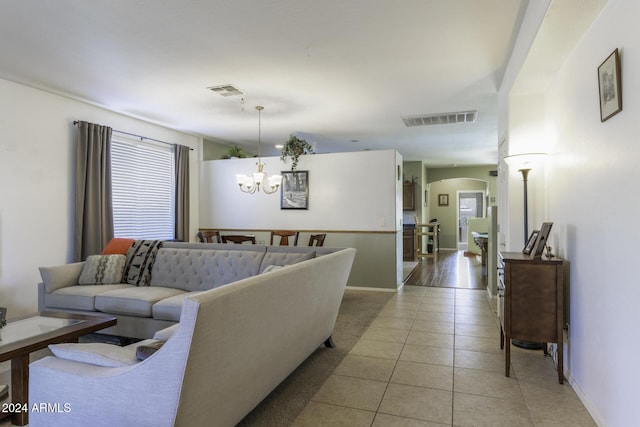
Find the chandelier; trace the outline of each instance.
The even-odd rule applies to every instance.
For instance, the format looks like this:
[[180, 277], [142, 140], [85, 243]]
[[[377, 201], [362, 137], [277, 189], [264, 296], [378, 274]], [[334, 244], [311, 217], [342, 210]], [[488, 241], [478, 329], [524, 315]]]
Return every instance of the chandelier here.
[[236, 174], [236, 181], [241, 191], [247, 193], [252, 194], [256, 192], [260, 192], [260, 187], [265, 194], [272, 194], [277, 191], [281, 183], [282, 179], [282, 175], [275, 175], [269, 176], [263, 171], [265, 164], [261, 162], [261, 111], [265, 108], [262, 106], [255, 106], [256, 110], [258, 110], [258, 153], [257, 172], [255, 172], [250, 175], [240, 174]]

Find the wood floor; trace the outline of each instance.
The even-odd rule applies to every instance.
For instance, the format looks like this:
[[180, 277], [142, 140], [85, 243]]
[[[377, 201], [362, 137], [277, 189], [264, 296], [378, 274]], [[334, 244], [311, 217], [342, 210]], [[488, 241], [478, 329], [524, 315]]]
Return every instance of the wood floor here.
[[473, 289], [486, 289], [486, 276], [483, 272], [484, 266], [481, 265], [481, 261], [479, 256], [465, 256], [464, 251], [440, 250], [435, 258], [423, 258], [414, 269], [405, 282], [405, 285], [439, 287]]

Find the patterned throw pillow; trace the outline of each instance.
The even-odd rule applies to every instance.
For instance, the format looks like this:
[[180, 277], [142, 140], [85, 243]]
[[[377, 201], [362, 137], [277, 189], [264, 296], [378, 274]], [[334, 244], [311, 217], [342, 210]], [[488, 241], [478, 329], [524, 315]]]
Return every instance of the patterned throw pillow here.
[[129, 249], [126, 256], [127, 261], [126, 264], [123, 279], [126, 283], [138, 286], [150, 286], [151, 280], [151, 271], [156, 258], [157, 252], [162, 244], [163, 240], [136, 240]]
[[123, 273], [126, 261], [125, 255], [92, 255], [87, 257], [82, 269], [78, 282], [79, 285], [108, 284], [117, 284], [122, 282]]

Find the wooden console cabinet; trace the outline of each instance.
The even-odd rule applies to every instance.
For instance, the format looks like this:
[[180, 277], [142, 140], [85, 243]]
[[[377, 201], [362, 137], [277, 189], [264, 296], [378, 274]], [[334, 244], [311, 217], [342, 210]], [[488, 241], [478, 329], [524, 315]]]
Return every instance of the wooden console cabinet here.
[[557, 343], [557, 367], [559, 384], [564, 382], [563, 369], [563, 260], [556, 257], [549, 259], [532, 259], [527, 255], [516, 252], [501, 252], [499, 256], [498, 271], [499, 269], [498, 302], [501, 328], [500, 335], [500, 347], [505, 349], [505, 373], [508, 378], [510, 371], [510, 350], [511, 338], [524, 341], [545, 343], [544, 350], [546, 354], [547, 343]]

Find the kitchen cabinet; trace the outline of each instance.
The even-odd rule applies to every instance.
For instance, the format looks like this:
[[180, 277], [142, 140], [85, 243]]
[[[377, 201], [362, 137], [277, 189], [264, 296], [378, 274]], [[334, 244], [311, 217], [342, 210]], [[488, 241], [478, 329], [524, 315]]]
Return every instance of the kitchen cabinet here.
[[403, 210], [416, 210], [416, 194], [415, 196], [416, 188], [416, 183], [403, 183]]

